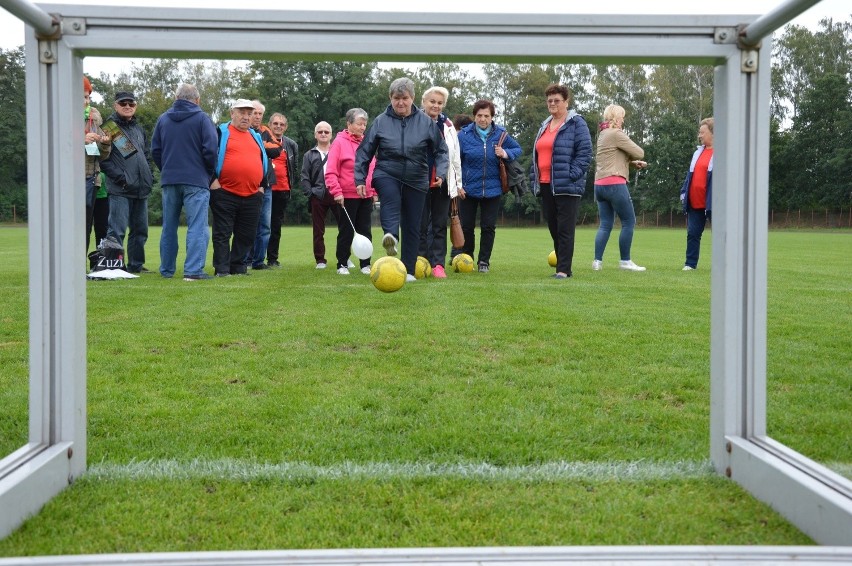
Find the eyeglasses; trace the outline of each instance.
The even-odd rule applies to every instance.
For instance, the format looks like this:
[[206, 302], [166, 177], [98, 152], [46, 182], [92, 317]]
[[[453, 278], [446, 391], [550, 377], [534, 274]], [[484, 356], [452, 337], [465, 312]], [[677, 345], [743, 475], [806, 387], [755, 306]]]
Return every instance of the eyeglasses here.
[[328, 131], [322, 130], [315, 133], [320, 134], [328, 135], [332, 132]]
[[547, 104], [550, 105], [560, 104], [560, 103], [564, 102], [564, 100], [560, 98], [558, 99], [547, 99]]
[[116, 103], [122, 107], [136, 107], [137, 103], [133, 101], [120, 101]]

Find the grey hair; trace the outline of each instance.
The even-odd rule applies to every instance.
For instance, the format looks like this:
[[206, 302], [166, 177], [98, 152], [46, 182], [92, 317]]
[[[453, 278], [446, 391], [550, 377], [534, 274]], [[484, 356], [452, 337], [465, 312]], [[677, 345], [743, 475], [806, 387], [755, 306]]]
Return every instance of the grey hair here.
[[413, 81], [406, 77], [395, 79], [390, 85], [389, 92], [390, 97], [407, 94], [413, 99], [415, 96], [415, 86]]
[[421, 101], [425, 101], [428, 96], [435, 93], [440, 94], [444, 97], [445, 104], [449, 98], [449, 93], [447, 89], [443, 87], [439, 86], [432, 86], [424, 92], [422, 96]]
[[201, 98], [198, 90], [196, 86], [192, 84], [186, 83], [182, 83], [177, 89], [175, 94], [176, 100], [187, 100], [193, 102]]
[[364, 110], [360, 108], [352, 108], [346, 112], [346, 120], [347, 124], [351, 124], [360, 118], [364, 118], [365, 120], [369, 120], [368, 113]]
[[285, 125], [288, 125], [288, 121], [285, 115], [284, 114], [279, 112], [275, 112], [269, 117], [268, 121], [270, 122], [274, 121], [276, 117], [281, 117]]
[[258, 100], [256, 99], [251, 101], [255, 109], [259, 109], [260, 111], [265, 113], [266, 107]]

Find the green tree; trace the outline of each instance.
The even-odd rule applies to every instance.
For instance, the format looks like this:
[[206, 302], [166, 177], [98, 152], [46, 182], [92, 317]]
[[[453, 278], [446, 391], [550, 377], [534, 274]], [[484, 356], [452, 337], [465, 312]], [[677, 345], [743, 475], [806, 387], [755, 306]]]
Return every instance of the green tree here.
[[25, 69], [23, 48], [5, 50], [0, 49], [0, 74], [4, 79], [0, 84], [0, 108], [4, 109], [0, 115], [0, 220], [8, 220], [12, 218], [14, 206], [15, 216], [25, 220], [27, 215], [27, 158], [25, 100]]
[[631, 189], [637, 211], [654, 212], [680, 211], [679, 191], [689, 165], [690, 158], [696, 147], [697, 124], [691, 117], [686, 117], [670, 113], [651, 124], [650, 141], [645, 147], [645, 159], [648, 163], [648, 168], [635, 179]]

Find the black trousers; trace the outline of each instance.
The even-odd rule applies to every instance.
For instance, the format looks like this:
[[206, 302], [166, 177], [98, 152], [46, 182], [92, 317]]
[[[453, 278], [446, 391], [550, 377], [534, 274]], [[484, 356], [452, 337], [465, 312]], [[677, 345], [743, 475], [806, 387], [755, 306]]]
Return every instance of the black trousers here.
[[442, 187], [429, 190], [423, 212], [423, 216], [421, 224], [421, 235], [419, 249], [419, 255], [427, 258], [431, 266], [444, 265], [447, 252], [447, 227], [450, 204], [451, 200], [446, 188], [446, 181]]
[[[469, 197], [459, 200], [459, 215], [465, 239], [465, 243], [461, 253], [465, 253], [473, 257], [476, 242], [475, 237], [475, 227], [477, 210], [481, 208], [480, 217], [480, 245], [477, 263], [489, 265], [495, 239], [496, 222], [501, 202], [501, 197], [480, 199]], [[454, 255], [458, 250], [453, 250]]]
[[[343, 205], [351, 218], [357, 232], [372, 241], [371, 230], [372, 198], [352, 198], [344, 200]], [[338, 218], [338, 233], [336, 250], [337, 268], [346, 267], [351, 253], [351, 246], [355, 234], [345, 213], [341, 211]], [[362, 260], [359, 258], [360, 267], [362, 268], [370, 265], [370, 258]]]
[[217, 189], [210, 192], [210, 206], [212, 217], [213, 264], [216, 274], [241, 274], [246, 273], [245, 257], [252, 251], [258, 224], [263, 195], [259, 192], [247, 197], [238, 196], [224, 189]]
[[271, 214], [270, 235], [267, 250], [267, 262], [271, 263], [278, 260], [281, 235], [281, 230], [287, 205], [290, 198], [290, 191], [272, 191]]
[[550, 184], [541, 184], [542, 212], [547, 222], [557, 256], [557, 262], [556, 271], [571, 276], [574, 251], [576, 223], [581, 197], [577, 196], [562, 195], [554, 197]]
[[95, 240], [94, 247], [97, 248], [98, 244], [106, 237], [108, 229], [109, 207], [109, 197], [95, 198], [95, 203], [93, 208], [86, 207], [86, 219], [87, 223], [86, 232], [86, 250], [88, 254], [92, 231], [94, 228]]

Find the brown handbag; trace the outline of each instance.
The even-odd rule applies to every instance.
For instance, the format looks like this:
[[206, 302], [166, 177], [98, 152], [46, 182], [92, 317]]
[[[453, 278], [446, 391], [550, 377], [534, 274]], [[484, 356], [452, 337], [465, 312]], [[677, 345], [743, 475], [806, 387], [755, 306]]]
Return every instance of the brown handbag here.
[[451, 243], [453, 248], [459, 249], [463, 248], [465, 240], [460, 221], [458, 210], [457, 196], [456, 198], [451, 199], [450, 214], [450, 229]]
[[[508, 178], [508, 174], [505, 162], [503, 158], [498, 158], [498, 164], [500, 180], [502, 192], [504, 194], [508, 193], [510, 189]], [[496, 146], [497, 147], [502, 147], [503, 142], [507, 136], [507, 132], [504, 131], [501, 136]]]

